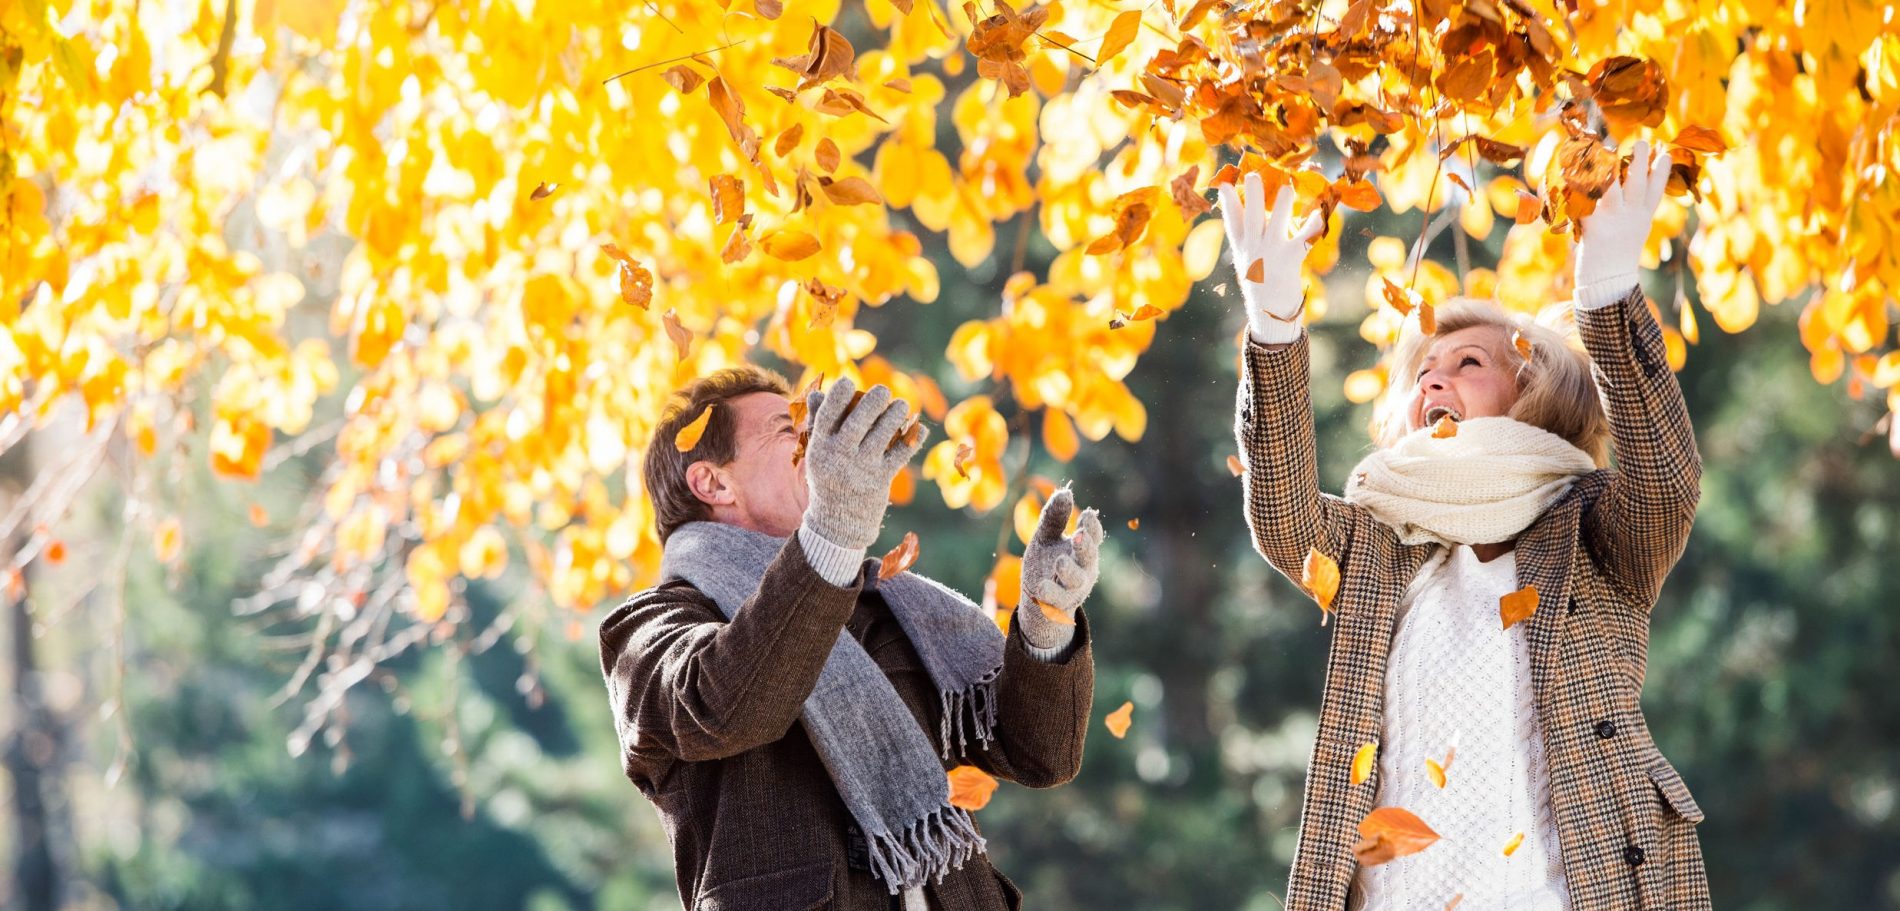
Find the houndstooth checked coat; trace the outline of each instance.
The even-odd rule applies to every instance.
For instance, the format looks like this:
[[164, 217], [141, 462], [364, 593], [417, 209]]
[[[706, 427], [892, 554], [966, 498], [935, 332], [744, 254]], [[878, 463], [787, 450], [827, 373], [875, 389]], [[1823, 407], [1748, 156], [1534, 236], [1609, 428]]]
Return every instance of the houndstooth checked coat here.
[[[1699, 496], [1700, 462], [1680, 388], [1666, 363], [1661, 332], [1638, 289], [1612, 306], [1579, 314], [1579, 325], [1610, 419], [1618, 468], [1586, 474], [1519, 537], [1515, 549], [1519, 585], [1536, 585], [1541, 601], [1528, 629], [1535, 695], [1549, 761], [1551, 797], [1572, 904], [1575, 911], [1692, 911], [1711, 908], [1695, 825], [1704, 818], [1681, 778], [1652, 741], [1639, 701], [1646, 668], [1649, 616], [1667, 572], [1683, 552]], [[1256, 547], [1278, 571], [1297, 581], [1309, 547], [1335, 557], [1342, 572], [1316, 742], [1308, 769], [1300, 833], [1286, 904], [1289, 911], [1344, 910], [1355, 871], [1356, 824], [1374, 808], [1376, 780], [1350, 785], [1350, 763], [1359, 745], [1380, 739], [1386, 667], [1398, 602], [1434, 545], [1406, 546], [1361, 508], [1318, 490], [1307, 344], [1305, 339], [1275, 351], [1247, 342], [1235, 429], [1245, 464], [1246, 513]]]

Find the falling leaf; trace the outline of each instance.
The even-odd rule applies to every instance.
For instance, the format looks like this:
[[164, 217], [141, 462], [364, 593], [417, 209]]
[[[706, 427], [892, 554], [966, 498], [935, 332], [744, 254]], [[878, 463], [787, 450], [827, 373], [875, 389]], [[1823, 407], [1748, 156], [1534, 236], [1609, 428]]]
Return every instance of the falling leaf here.
[[734, 223], [745, 213], [744, 182], [735, 176], [727, 174], [719, 174], [711, 177], [709, 183], [716, 224]]
[[1139, 33], [1142, 10], [1134, 9], [1120, 13], [1111, 23], [1102, 40], [1095, 62], [1098, 67], [1103, 66], [1127, 48]]
[[1600, 61], [1591, 69], [1586, 77], [1600, 111], [1613, 129], [1627, 129], [1637, 126], [1654, 127], [1660, 124], [1667, 112], [1668, 86], [1661, 66], [1654, 60], [1628, 56], [1615, 56]]
[[1429, 779], [1437, 788], [1442, 789], [1447, 785], [1447, 778], [1445, 769], [1438, 761], [1428, 757], [1425, 761], [1426, 772]]
[[841, 161], [841, 152], [830, 138], [821, 138], [814, 149], [814, 159], [822, 169], [828, 172], [835, 172]]
[[1333, 558], [1315, 549], [1310, 549], [1303, 563], [1300, 584], [1318, 603], [1322, 611], [1322, 626], [1331, 611], [1341, 580], [1339, 567]]
[[783, 9], [782, 0], [755, 0], [755, 9], [762, 18], [769, 20], [776, 20], [782, 15]]
[[801, 77], [798, 87], [800, 91], [841, 76], [848, 76], [852, 71], [855, 55], [852, 45], [838, 32], [814, 20], [813, 32], [809, 40], [807, 53], [797, 57], [775, 58], [772, 63], [799, 73]]
[[1121, 706], [1105, 717], [1104, 724], [1111, 735], [1118, 739], [1124, 739], [1131, 725], [1132, 714], [1134, 707], [1132, 701], [1125, 701]]
[[1691, 125], [1680, 131], [1671, 144], [1681, 148], [1703, 153], [1718, 154], [1727, 150], [1727, 145], [1716, 130], [1701, 126]]
[[812, 235], [804, 231], [792, 229], [781, 229], [765, 236], [760, 243], [767, 254], [778, 259], [788, 261], [798, 261], [814, 255], [821, 250], [821, 243]]
[[882, 204], [884, 200], [873, 186], [865, 178], [854, 176], [835, 181], [829, 178], [819, 178], [818, 182], [826, 197], [835, 205]]
[[545, 182], [540, 182], [531, 193], [530, 199], [536, 201], [550, 197], [558, 188], [559, 184], [549, 184]]
[[689, 94], [706, 80], [699, 73], [683, 64], [679, 64], [669, 68], [662, 74], [664, 79], [681, 94]]
[[882, 557], [878, 575], [880, 581], [887, 580], [910, 569], [919, 557], [919, 539], [915, 532], [907, 532], [899, 544]]
[[716, 403], [705, 406], [697, 417], [676, 434], [674, 442], [677, 451], [684, 453], [690, 452], [699, 442], [708, 424]]
[[1447, 415], [1440, 417], [1433, 427], [1430, 437], [1434, 439], [1445, 439], [1455, 437], [1458, 431], [1457, 423]]
[[255, 527], [262, 528], [268, 525], [271, 520], [267, 511], [262, 505], [256, 504], [252, 504], [249, 508], [249, 522]]
[[157, 557], [161, 563], [169, 564], [175, 561], [181, 552], [182, 536], [180, 520], [175, 517], [169, 517], [160, 523], [155, 530], [154, 544]]
[[63, 563], [67, 555], [66, 545], [61, 540], [53, 540], [44, 546], [43, 553], [48, 562], [55, 565]]
[[911, 81], [907, 78], [899, 78], [886, 81], [884, 87], [907, 94], [911, 93], [912, 89]]
[[802, 123], [796, 123], [779, 134], [774, 144], [774, 154], [781, 158], [797, 146], [803, 135], [804, 127]]
[[614, 243], [601, 244], [601, 250], [617, 262], [620, 294], [624, 302], [645, 309], [651, 302], [653, 275]]
[[1358, 830], [1361, 840], [1352, 847], [1360, 866], [1374, 866], [1424, 850], [1438, 840], [1438, 834], [1411, 812], [1399, 807], [1382, 807], [1372, 811], [1359, 823]]
[[1528, 361], [1533, 359], [1534, 350], [1531, 342], [1515, 329], [1512, 334], [1512, 344], [1514, 348], [1524, 360]]
[[685, 361], [690, 353], [693, 336], [691, 332], [684, 327], [673, 310], [669, 309], [663, 316], [662, 320], [666, 333], [676, 349], [677, 356], [680, 361]]
[[1212, 209], [1212, 205], [1195, 187], [1199, 172], [1199, 165], [1195, 165], [1171, 181], [1170, 186], [1171, 195], [1181, 213], [1182, 219], [1189, 221]]
[[1048, 603], [1038, 598], [1032, 598], [1033, 602], [1047, 619], [1059, 625], [1068, 626], [1074, 626], [1075, 622], [1070, 614], [1057, 606]]
[[1351, 764], [1350, 783], [1356, 786], [1368, 780], [1374, 768], [1377, 749], [1376, 743], [1366, 742], [1359, 747]]
[[1421, 332], [1428, 336], [1436, 335], [1435, 309], [1432, 304], [1421, 301], [1417, 305], [1417, 310]]
[[1256, 258], [1249, 266], [1245, 276], [1247, 281], [1255, 283], [1260, 283], [1264, 281], [1264, 268], [1265, 270], [1264, 258]]
[[1461, 904], [1463, 897], [1462, 892], [1454, 895], [1452, 899], [1447, 903], [1443, 911], [1454, 911]]
[[1238, 457], [1230, 454], [1226, 458], [1226, 465], [1233, 477], [1241, 477], [1244, 473], [1244, 466]]
[[1157, 317], [1164, 315], [1164, 311], [1150, 304], [1143, 304], [1132, 313], [1127, 315], [1128, 322], [1152, 320]]
[[1414, 307], [1413, 293], [1395, 283], [1389, 278], [1382, 278], [1382, 298], [1402, 316], [1408, 315]]
[[1126, 524], [1129, 530], [1136, 531], [1140, 528], [1140, 518], [1130, 518]]
[[1502, 850], [1503, 856], [1508, 857], [1512, 856], [1521, 845], [1525, 838], [1525, 833], [1520, 831], [1515, 834], [1505, 845]]
[[987, 805], [998, 786], [997, 780], [974, 766], [962, 765], [947, 772], [950, 788], [950, 804], [959, 808], [974, 812], [982, 809]]
[[963, 479], [968, 479], [968, 467], [975, 454], [974, 448], [966, 443], [959, 443], [956, 449], [953, 461], [953, 466], [959, 477]]
[[752, 243], [748, 234], [752, 218], [750, 214], [741, 216], [721, 251], [721, 262], [731, 264], [741, 261], [749, 255], [752, 249]]
[[1517, 591], [1500, 597], [1500, 612], [1503, 629], [1507, 630], [1519, 623], [1530, 618], [1537, 610], [1539, 598], [1535, 585], [1528, 585]]
[[[829, 325], [834, 320], [836, 311], [844, 295], [843, 289], [813, 279], [801, 284], [812, 300], [810, 324], [814, 328]], [[852, 404], [856, 403], [855, 397]]]
[[1154, 188], [1144, 188], [1124, 195], [1118, 199], [1115, 209], [1116, 225], [1112, 231], [1092, 241], [1084, 251], [1089, 255], [1101, 255], [1124, 249], [1136, 242], [1145, 231], [1153, 211], [1150, 205], [1144, 201]]

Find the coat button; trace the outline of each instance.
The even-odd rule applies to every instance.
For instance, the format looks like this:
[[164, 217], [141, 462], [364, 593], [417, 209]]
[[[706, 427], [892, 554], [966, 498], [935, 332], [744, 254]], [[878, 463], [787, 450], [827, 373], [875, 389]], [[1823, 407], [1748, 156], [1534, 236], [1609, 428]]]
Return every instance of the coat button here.
[[1597, 723], [1594, 729], [1595, 733], [1599, 738], [1607, 740], [1615, 737], [1617, 732], [1617, 728], [1613, 720], [1607, 719], [1603, 719]]
[[1252, 418], [1250, 408], [1243, 406], [1239, 413], [1240, 422], [1244, 425], [1251, 425]]
[[1624, 858], [1630, 866], [1640, 866], [1646, 861], [1646, 855], [1644, 851], [1640, 846], [1634, 845], [1629, 845], [1624, 852]]

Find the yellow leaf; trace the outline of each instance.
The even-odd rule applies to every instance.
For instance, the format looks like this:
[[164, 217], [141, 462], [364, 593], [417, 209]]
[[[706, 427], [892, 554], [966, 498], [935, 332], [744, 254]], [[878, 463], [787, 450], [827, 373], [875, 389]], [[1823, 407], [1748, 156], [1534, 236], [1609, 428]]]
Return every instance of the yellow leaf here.
[[1141, 9], [1135, 9], [1120, 13], [1112, 22], [1103, 39], [1095, 61], [1098, 67], [1104, 65], [1122, 52], [1138, 35], [1141, 23]]
[[1045, 602], [1038, 598], [1032, 598], [1033, 603], [1037, 606], [1045, 617], [1056, 624], [1066, 626], [1075, 626], [1075, 621], [1072, 616], [1060, 608]]
[[1373, 770], [1377, 751], [1376, 743], [1368, 742], [1361, 745], [1356, 752], [1351, 765], [1350, 782], [1355, 786], [1368, 780]]
[[677, 451], [683, 453], [690, 452], [699, 442], [708, 424], [716, 403], [704, 407], [699, 415], [690, 423], [684, 427], [676, 434], [674, 442]]
[[1536, 611], [1539, 603], [1537, 588], [1533, 585], [1527, 585], [1523, 588], [1500, 598], [1500, 613], [1503, 628], [1507, 630], [1518, 623], [1530, 618]]
[[169, 517], [160, 523], [155, 530], [155, 551], [160, 562], [170, 564], [178, 558], [181, 549], [182, 537], [180, 521], [175, 517]]
[[1502, 854], [1506, 857], [1512, 856], [1525, 839], [1525, 833], [1520, 831], [1515, 834], [1506, 844], [1502, 850]]
[[1310, 549], [1302, 567], [1301, 585], [1315, 598], [1323, 613], [1322, 626], [1333, 608], [1333, 604], [1340, 584], [1340, 569], [1333, 558], [1315, 549]]
[[1436, 439], [1442, 439], [1455, 437], [1458, 429], [1457, 423], [1448, 416], [1442, 416], [1434, 425], [1430, 437]]
[[795, 261], [805, 259], [819, 252], [822, 248], [820, 241], [812, 235], [803, 231], [787, 229], [774, 232], [765, 236], [761, 242], [766, 253], [775, 258], [787, 261]]
[[1133, 706], [1133, 702], [1124, 702], [1123, 705], [1105, 717], [1104, 723], [1110, 734], [1118, 739], [1124, 739], [1131, 725]]
[[1448, 784], [1445, 768], [1436, 760], [1428, 757], [1425, 761], [1426, 772], [1429, 779], [1437, 788], [1442, 789]]

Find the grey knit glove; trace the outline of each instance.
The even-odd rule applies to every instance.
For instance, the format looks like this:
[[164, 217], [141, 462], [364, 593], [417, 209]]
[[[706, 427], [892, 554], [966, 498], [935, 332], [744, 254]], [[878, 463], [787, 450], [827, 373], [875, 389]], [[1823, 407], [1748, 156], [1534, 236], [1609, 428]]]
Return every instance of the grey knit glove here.
[[812, 425], [806, 451], [806, 478], [810, 495], [802, 525], [827, 541], [844, 548], [865, 549], [876, 541], [888, 503], [890, 486], [896, 474], [916, 454], [929, 434], [922, 427], [913, 441], [893, 443], [909, 422], [909, 403], [894, 401], [891, 391], [883, 385], [873, 386], [853, 408], [851, 404], [856, 388], [849, 378], [840, 380], [828, 391], [812, 391], [807, 402]]
[[[1065, 648], [1075, 635], [1074, 617], [1099, 577], [1099, 550], [1105, 535], [1096, 510], [1091, 508], [1082, 512], [1075, 535], [1063, 536], [1074, 507], [1072, 491], [1066, 487], [1059, 490], [1044, 504], [1038, 526], [1024, 553], [1021, 574], [1021, 596], [1015, 618], [1029, 644], [1044, 651]], [[1066, 614], [1069, 623], [1061, 623], [1046, 617], [1037, 600]]]

